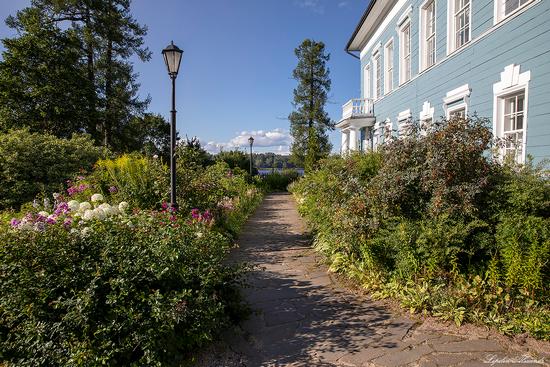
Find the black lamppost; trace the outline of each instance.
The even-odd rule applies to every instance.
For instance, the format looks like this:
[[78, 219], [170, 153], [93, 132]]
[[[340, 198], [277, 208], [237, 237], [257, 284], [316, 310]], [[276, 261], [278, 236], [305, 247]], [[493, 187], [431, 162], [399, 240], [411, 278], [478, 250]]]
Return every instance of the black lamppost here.
[[253, 167], [252, 160], [252, 149], [254, 141], [254, 139], [251, 135], [248, 140], [250, 145], [250, 174], [252, 177], [252, 171]]
[[170, 163], [171, 185], [171, 208], [177, 209], [176, 194], [176, 159], [175, 155], [176, 141], [176, 120], [175, 97], [175, 82], [179, 69], [183, 51], [174, 45], [172, 41], [162, 52], [167, 69], [172, 82], [172, 99], [171, 122], [171, 129], [170, 136], [171, 140], [170, 151]]

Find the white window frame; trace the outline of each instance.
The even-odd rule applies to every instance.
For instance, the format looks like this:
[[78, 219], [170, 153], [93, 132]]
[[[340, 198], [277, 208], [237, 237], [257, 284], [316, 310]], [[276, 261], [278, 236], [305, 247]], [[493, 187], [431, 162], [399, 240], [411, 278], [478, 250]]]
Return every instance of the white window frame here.
[[372, 94], [371, 83], [371, 63], [367, 63], [364, 67], [363, 72], [363, 83], [364, 81], [363, 88], [363, 98], [371, 98]]
[[399, 139], [402, 139], [408, 137], [410, 132], [409, 130], [412, 124], [412, 114], [410, 108], [399, 113], [397, 117], [398, 127]]
[[375, 149], [384, 142], [383, 141], [383, 140], [385, 128], [385, 122], [377, 121], [374, 126], [373, 137], [373, 145], [374, 149]]
[[383, 94], [382, 77], [382, 70], [380, 50], [379, 49], [374, 52], [372, 57], [373, 73], [373, 99], [377, 99], [381, 98]]
[[455, 9], [455, 0], [448, 0], [447, 13], [447, 53], [448, 55], [459, 49], [460, 49], [471, 43], [472, 39], [472, 6], [473, 0], [469, 0], [469, 5], [468, 16], [469, 20], [468, 33], [468, 41], [464, 43], [459, 47], [457, 47], [456, 37], [457, 29], [456, 17], [457, 9]]
[[[393, 37], [384, 45], [384, 94], [388, 94], [393, 90], [394, 80], [394, 63], [395, 49], [395, 45]], [[390, 45], [391, 47], [391, 56], [390, 53]]]
[[[437, 0], [425, 0], [419, 8], [419, 66], [419, 72], [426, 70], [434, 66], [437, 62]], [[426, 19], [427, 8], [433, 3], [434, 5], [434, 33], [433, 37], [434, 43], [434, 54], [435, 52], [434, 62], [428, 66], [428, 43], [426, 37], [426, 30], [427, 26]]]
[[[504, 110], [504, 101], [506, 97], [524, 92], [523, 132], [522, 153], [518, 163], [524, 163], [526, 158], [528, 125], [529, 87], [531, 76], [530, 70], [522, 73], [520, 65], [511, 64], [505, 67], [503, 72], [500, 75], [500, 79], [497, 83], [493, 84], [493, 93], [494, 97], [493, 108], [493, 134], [495, 137], [504, 138], [504, 126], [503, 122]], [[505, 148], [500, 148], [500, 158], [504, 157]]]
[[540, 2], [540, 0], [528, 0], [523, 4], [513, 11], [507, 15], [505, 13], [505, 0], [494, 0], [494, 24], [496, 24], [503, 20], [513, 16], [526, 10], [532, 4]]
[[[447, 120], [451, 118], [451, 114], [459, 110], [464, 109], [466, 117], [468, 115], [468, 111], [469, 99], [471, 92], [471, 90], [468, 84], [465, 84], [451, 91], [449, 91], [443, 99], [444, 104], [443, 106]], [[462, 100], [462, 102], [458, 103], [455, 102]], [[448, 105], [455, 104], [452, 106]]]
[[[420, 135], [427, 135], [428, 131], [432, 128], [434, 121], [434, 116], [435, 108], [431, 106], [430, 102], [426, 100], [423, 104], [423, 106], [422, 110], [419, 115], [420, 126]], [[432, 123], [428, 125], [430, 126], [425, 126], [427, 121], [429, 121], [430, 119]]]
[[383, 135], [384, 139], [384, 143], [386, 143], [390, 142], [393, 136], [393, 125], [390, 119], [388, 118], [387, 118], [384, 123], [384, 130]]
[[[404, 21], [400, 24], [399, 29], [399, 84], [401, 85], [411, 80], [412, 78], [412, 51], [411, 22], [410, 17], [406, 17]], [[408, 54], [405, 53], [405, 42], [406, 40], [405, 31], [408, 27], [408, 43], [409, 45]], [[408, 77], [406, 76], [408, 71]]]

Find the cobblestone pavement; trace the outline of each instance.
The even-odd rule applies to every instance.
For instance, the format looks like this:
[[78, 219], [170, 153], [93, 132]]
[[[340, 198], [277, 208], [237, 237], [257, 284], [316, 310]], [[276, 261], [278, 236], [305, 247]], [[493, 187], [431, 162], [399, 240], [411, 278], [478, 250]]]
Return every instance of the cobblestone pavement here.
[[253, 310], [252, 317], [226, 337], [232, 355], [211, 359], [209, 365], [224, 366], [476, 366], [545, 366], [544, 359], [550, 362], [550, 352], [536, 355], [529, 355], [519, 351], [512, 352], [505, 344], [487, 336], [452, 335], [442, 330], [432, 330], [423, 327], [408, 317], [398, 316], [382, 304], [357, 295], [343, 287], [329, 275], [310, 245], [310, 240], [304, 236], [304, 228], [291, 196], [287, 194], [273, 194], [267, 196], [264, 202], [247, 224], [239, 241], [238, 258], [257, 265], [257, 269], [250, 274], [250, 287], [245, 289], [245, 295]]

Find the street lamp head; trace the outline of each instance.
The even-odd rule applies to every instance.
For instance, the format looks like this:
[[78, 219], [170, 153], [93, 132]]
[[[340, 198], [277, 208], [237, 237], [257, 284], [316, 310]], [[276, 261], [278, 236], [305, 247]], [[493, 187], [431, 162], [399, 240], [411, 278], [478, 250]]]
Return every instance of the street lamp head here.
[[169, 76], [172, 78], [176, 78], [178, 73], [183, 52], [184, 51], [180, 49], [174, 45], [173, 40], [166, 48], [162, 50], [163, 57], [168, 70]]
[[253, 136], [249, 137], [248, 142], [249, 140], [250, 147], [252, 147], [254, 142], [254, 138], [252, 137]]

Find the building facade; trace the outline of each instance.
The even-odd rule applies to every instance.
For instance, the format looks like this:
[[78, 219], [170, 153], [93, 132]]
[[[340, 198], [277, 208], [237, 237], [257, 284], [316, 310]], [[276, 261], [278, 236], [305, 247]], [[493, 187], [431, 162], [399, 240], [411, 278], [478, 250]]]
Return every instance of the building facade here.
[[550, 0], [372, 0], [346, 47], [347, 52], [361, 60], [361, 96], [346, 103], [343, 107], [343, 115], [337, 126], [342, 132], [342, 152], [374, 149], [392, 136], [403, 136], [412, 121], [428, 126], [434, 121], [459, 116], [478, 116], [490, 119], [495, 137], [507, 138], [508, 143], [502, 149], [502, 154], [512, 154], [518, 162], [524, 162], [528, 153], [538, 161], [550, 157]]

